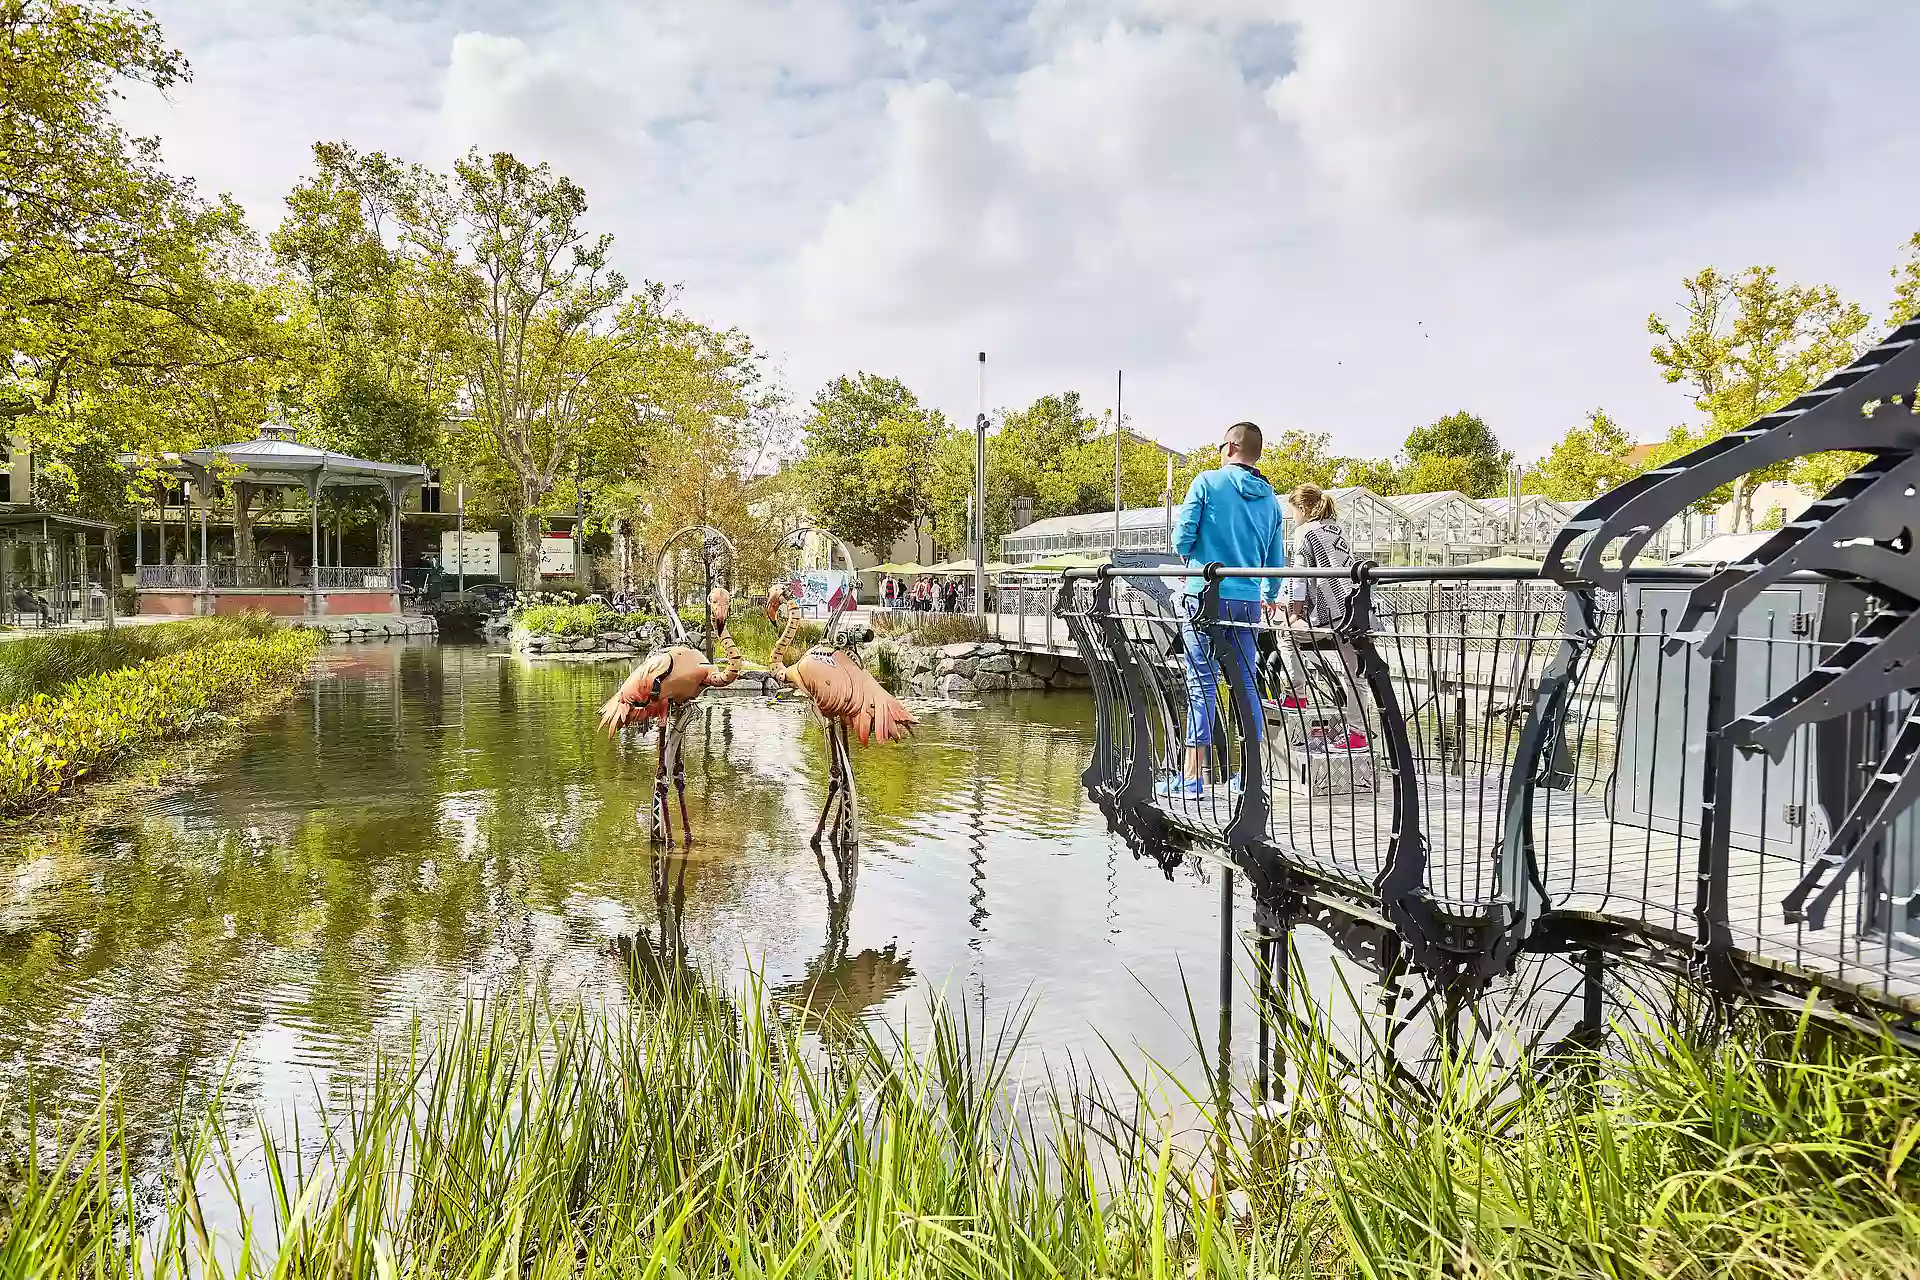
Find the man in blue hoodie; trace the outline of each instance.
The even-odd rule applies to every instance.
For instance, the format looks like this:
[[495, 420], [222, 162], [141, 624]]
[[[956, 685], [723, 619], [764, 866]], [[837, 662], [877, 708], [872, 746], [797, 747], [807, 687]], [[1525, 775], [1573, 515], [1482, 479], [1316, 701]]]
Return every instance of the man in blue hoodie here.
[[[1283, 567], [1284, 547], [1281, 507], [1274, 490], [1256, 467], [1264, 444], [1259, 426], [1245, 420], [1228, 428], [1220, 445], [1221, 465], [1194, 478], [1173, 523], [1173, 549], [1195, 568], [1216, 562], [1228, 567]], [[1211, 739], [1218, 698], [1218, 672], [1208, 637], [1191, 623], [1205, 579], [1196, 576], [1187, 579], [1187, 620], [1183, 625], [1188, 675], [1185, 776], [1169, 778], [1160, 788], [1163, 795], [1197, 797], [1204, 792], [1204, 752]], [[1255, 628], [1262, 618], [1263, 603], [1270, 608], [1279, 600], [1281, 579], [1226, 578], [1220, 581], [1220, 617], [1223, 636], [1239, 654], [1240, 682], [1249, 705], [1260, 706], [1252, 676], [1255, 660]], [[1261, 727], [1257, 719], [1250, 729], [1257, 737]]]

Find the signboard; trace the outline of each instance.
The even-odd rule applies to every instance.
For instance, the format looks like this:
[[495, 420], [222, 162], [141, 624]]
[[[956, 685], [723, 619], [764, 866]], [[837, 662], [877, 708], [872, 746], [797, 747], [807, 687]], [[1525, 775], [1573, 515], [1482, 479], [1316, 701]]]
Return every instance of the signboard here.
[[540, 571], [543, 576], [571, 575], [575, 572], [574, 551], [574, 542], [571, 534], [549, 534], [542, 535], [540, 549]]
[[852, 596], [853, 587], [846, 572], [838, 569], [800, 571], [792, 575], [787, 584], [790, 597], [795, 601], [804, 616], [823, 617], [837, 604], [842, 593], [847, 593], [849, 607], [854, 603]]
[[444, 573], [451, 575], [463, 574], [469, 577], [489, 578], [498, 577], [500, 559], [500, 537], [497, 531], [466, 530], [463, 536], [459, 531], [449, 530], [442, 533], [441, 552], [441, 563]]

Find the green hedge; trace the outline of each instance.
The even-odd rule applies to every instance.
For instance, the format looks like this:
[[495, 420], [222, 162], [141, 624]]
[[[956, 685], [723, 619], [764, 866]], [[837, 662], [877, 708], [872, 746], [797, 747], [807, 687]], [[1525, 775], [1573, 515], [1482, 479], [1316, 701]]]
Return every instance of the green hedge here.
[[211, 715], [233, 709], [259, 694], [291, 683], [305, 672], [322, 639], [316, 631], [283, 631], [261, 638], [226, 640], [74, 681], [56, 695], [42, 694], [0, 711], [0, 814], [19, 814], [47, 802], [134, 748], [191, 731]]
[[[649, 625], [666, 626], [666, 620], [659, 615], [650, 613], [624, 613], [602, 603], [590, 602], [574, 605], [538, 604], [523, 607], [516, 612], [514, 620], [530, 634], [580, 638], [606, 633], [627, 633]], [[695, 626], [705, 625], [704, 610], [681, 610], [682, 623]]]
[[280, 624], [262, 612], [135, 626], [123, 625], [111, 631], [64, 632], [0, 641], [0, 707], [9, 706], [38, 694], [52, 694], [76, 680], [210, 644], [271, 634]]

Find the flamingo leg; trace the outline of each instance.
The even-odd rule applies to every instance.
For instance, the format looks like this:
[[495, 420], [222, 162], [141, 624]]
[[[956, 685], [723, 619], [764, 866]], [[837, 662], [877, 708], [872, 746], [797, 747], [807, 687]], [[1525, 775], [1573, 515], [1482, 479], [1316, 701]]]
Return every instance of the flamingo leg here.
[[812, 848], [817, 852], [820, 848], [823, 835], [827, 830], [830, 815], [834, 814], [841, 797], [842, 780], [840, 756], [836, 746], [836, 725], [830, 723], [828, 727], [829, 753], [829, 774], [827, 796], [810, 842]]
[[654, 842], [670, 842], [671, 834], [668, 821], [667, 800], [668, 773], [667, 752], [667, 723], [663, 720], [657, 729], [657, 762], [652, 814], [651, 837]]
[[836, 827], [836, 842], [839, 847], [851, 849], [858, 845], [860, 824], [858, 795], [852, 772], [850, 747], [847, 738], [848, 731], [844, 724], [835, 724], [835, 746], [842, 776], [841, 808]]
[[670, 751], [674, 784], [678, 798], [682, 822], [682, 842], [690, 847], [692, 842], [692, 835], [686, 800], [686, 785], [683, 750], [684, 721], [677, 712], [672, 718], [674, 726]]

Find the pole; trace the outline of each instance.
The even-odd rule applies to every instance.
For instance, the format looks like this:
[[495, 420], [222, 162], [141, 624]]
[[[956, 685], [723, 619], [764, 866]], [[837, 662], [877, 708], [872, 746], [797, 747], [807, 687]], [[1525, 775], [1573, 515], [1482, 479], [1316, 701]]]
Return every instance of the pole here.
[[975, 427], [975, 494], [973, 528], [975, 571], [975, 616], [985, 625], [985, 566], [986, 561], [985, 502], [986, 469], [985, 458], [985, 439], [987, 423], [986, 404], [986, 353], [982, 350], [978, 355], [978, 410]]
[[1122, 480], [1123, 476], [1122, 426], [1123, 422], [1122, 411], [1123, 371], [1116, 371], [1116, 400], [1114, 422], [1114, 515], [1113, 550], [1117, 555], [1121, 542], [1121, 513], [1123, 506]]
[[457, 524], [456, 547], [458, 592], [459, 598], [464, 599], [464, 482], [457, 484]]
[[1173, 474], [1173, 462], [1172, 455], [1168, 454], [1165, 459], [1166, 473], [1163, 494], [1168, 552], [1172, 550], [1173, 536], [1173, 501], [1172, 496]]

